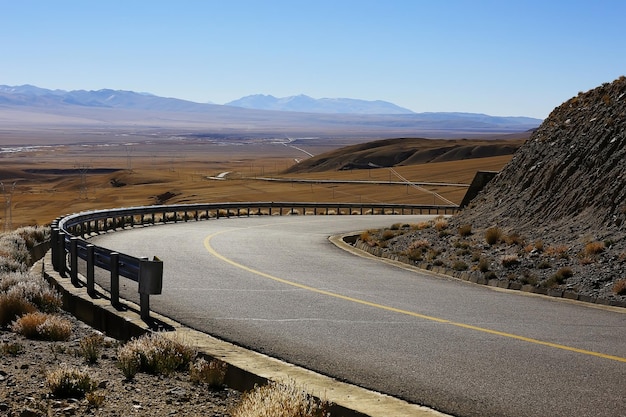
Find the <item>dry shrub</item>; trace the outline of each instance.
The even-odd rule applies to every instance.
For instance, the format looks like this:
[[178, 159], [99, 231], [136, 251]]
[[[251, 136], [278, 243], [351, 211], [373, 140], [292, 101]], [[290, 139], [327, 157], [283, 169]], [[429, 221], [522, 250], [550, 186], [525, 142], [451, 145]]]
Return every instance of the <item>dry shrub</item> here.
[[423, 260], [423, 256], [426, 251], [430, 246], [430, 242], [425, 239], [419, 239], [412, 241], [408, 248], [404, 253], [410, 260], [418, 262]]
[[436, 230], [440, 232], [448, 228], [448, 221], [445, 217], [441, 216], [438, 217], [436, 217], [433, 221], [433, 225]]
[[556, 275], [564, 280], [573, 276], [573, 270], [569, 267], [563, 267], [558, 270], [557, 269]]
[[486, 243], [490, 245], [494, 245], [498, 243], [502, 240], [503, 236], [503, 234], [502, 230], [498, 227], [491, 227], [485, 231], [485, 237]]
[[626, 295], [626, 279], [621, 279], [616, 282], [613, 286], [613, 292], [618, 295]]
[[471, 235], [472, 233], [472, 225], [470, 224], [467, 224], [463, 225], [458, 228], [458, 232], [461, 237], [467, 237]]
[[28, 248], [31, 249], [40, 243], [44, 242], [50, 238], [50, 227], [32, 226], [27, 226], [17, 229], [15, 232], [23, 238]]
[[63, 364], [61, 367], [46, 374], [46, 384], [54, 396], [58, 398], [82, 398], [88, 393], [94, 391], [97, 385], [86, 370], [82, 370], [72, 367]]
[[520, 262], [519, 257], [516, 255], [506, 255], [502, 256], [501, 261], [502, 265], [506, 268], [510, 268], [515, 266], [519, 264]]
[[[5, 233], [0, 235], [0, 248], [2, 248], [4, 252], [8, 254], [7, 260], [10, 261], [5, 265], [0, 265], [0, 272], [19, 271], [25, 271], [30, 261], [30, 255], [29, 248], [25, 239], [21, 236], [19, 232], [15, 231], [13, 232]], [[8, 267], [19, 265], [18, 269], [8, 268]]]
[[582, 254], [580, 254], [579, 259], [580, 264], [583, 265], [583, 266], [592, 264], [596, 262], [597, 261], [596, 257], [590, 256], [585, 256]]
[[591, 256], [596, 255], [602, 253], [605, 249], [605, 243], [603, 242], [593, 241], [595, 242], [590, 242], [586, 244], [584, 250], [584, 254], [587, 256]]
[[548, 269], [552, 267], [552, 266], [550, 263], [550, 262], [543, 260], [545, 261], [541, 261], [537, 264], [537, 268], [540, 269]]
[[224, 362], [219, 361], [214, 359], [209, 362], [203, 358], [201, 358], [190, 364], [189, 369], [190, 379], [193, 384], [204, 384], [211, 388], [216, 389], [223, 387], [228, 365]]
[[41, 311], [52, 313], [59, 311], [62, 305], [62, 299], [60, 294], [55, 290], [51, 288], [47, 282], [42, 277], [31, 273], [15, 272], [4, 275], [0, 279], [0, 292], [3, 291], [8, 295], [24, 299], [32, 304]]
[[87, 362], [92, 364], [96, 363], [99, 357], [102, 348], [104, 344], [104, 338], [101, 334], [95, 333], [82, 339], [79, 343], [79, 350], [80, 354], [84, 357]]
[[428, 228], [432, 226], [431, 225], [430, 222], [421, 222], [411, 226], [412, 229], [415, 230], [423, 230]]
[[412, 241], [410, 245], [409, 244], [409, 249], [425, 249], [430, 247], [430, 242], [426, 239], [415, 239], [417, 240]]
[[489, 262], [486, 258], [480, 258], [478, 264], [478, 270], [479, 270], [484, 273], [485, 272], [489, 271], [490, 267], [490, 263]]
[[463, 261], [457, 260], [458, 261], [454, 261], [452, 265], [452, 268], [457, 271], [464, 271], [468, 269], [468, 265]]
[[29, 339], [37, 339], [55, 341], [61, 341], [68, 340], [72, 332], [72, 326], [70, 321], [59, 316], [38, 312], [33, 312], [22, 316], [15, 321], [11, 328], [14, 332], [20, 334]]
[[24, 346], [18, 343], [3, 343], [1, 344], [0, 345], [0, 356], [3, 355], [7, 355], [16, 356], [24, 352]]
[[12, 293], [13, 294], [4, 293], [0, 295], [0, 326], [6, 326], [22, 315], [35, 312], [37, 310], [35, 306], [27, 300], [22, 297], [18, 294]]
[[193, 348], [183, 343], [170, 339], [159, 333], [152, 333], [154, 334], [145, 335], [130, 341], [118, 350], [118, 366], [129, 380], [138, 372], [145, 372], [151, 374], [169, 374], [175, 371], [189, 368], [189, 363], [195, 358], [196, 352]]
[[516, 232], [512, 232], [505, 237], [505, 242], [509, 245], [515, 245], [522, 246], [526, 243], [525, 242], [524, 238]]
[[366, 242], [370, 242], [372, 239], [371, 233], [368, 231], [364, 231], [360, 233], [359, 238], [361, 241]]
[[95, 409], [100, 408], [103, 404], [106, 398], [104, 394], [97, 392], [90, 392], [86, 393], [85, 398], [87, 401], [90, 407], [97, 408]]
[[570, 256], [568, 255], [569, 247], [564, 245], [557, 245], [555, 246], [549, 246], [545, 249], [544, 254], [545, 252], [546, 256], [560, 259], [566, 259]]
[[544, 283], [544, 286], [549, 287], [554, 287], [561, 284], [565, 282], [567, 278], [573, 276], [573, 270], [568, 267], [562, 267]]
[[14, 259], [10, 256], [0, 256], [0, 273], [5, 272], [9, 272], [26, 271], [26, 265], [19, 262]]
[[230, 411], [231, 417], [329, 417], [330, 413], [326, 410], [328, 405], [326, 402], [318, 402], [293, 382], [286, 383], [271, 382], [263, 386], [257, 387], [251, 391], [244, 394], [239, 404]]
[[384, 230], [381, 236], [382, 239], [386, 241], [387, 240], [391, 239], [396, 236], [396, 233], [392, 230], [387, 229], [385, 230]]

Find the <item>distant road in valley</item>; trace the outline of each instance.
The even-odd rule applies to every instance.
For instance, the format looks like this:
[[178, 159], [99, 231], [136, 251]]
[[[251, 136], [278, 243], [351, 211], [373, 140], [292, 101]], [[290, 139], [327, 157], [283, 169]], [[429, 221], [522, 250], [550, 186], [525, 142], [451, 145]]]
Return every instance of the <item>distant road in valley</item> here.
[[431, 182], [383, 181], [355, 180], [342, 180], [308, 179], [281, 178], [265, 177], [250, 177], [246, 179], [263, 181], [284, 182], [306, 183], [321, 184], [361, 184], [394, 185], [404, 185], [433, 186], [467, 187], [471, 184], [459, 183], [449, 183]]
[[[560, 417], [623, 417], [626, 394], [626, 315], [623, 311], [495, 289], [417, 271], [341, 250], [329, 241], [329, 235], [391, 225], [398, 222], [422, 222], [427, 216], [267, 216], [226, 219], [141, 228], [94, 237], [94, 243], [139, 256], [159, 256], [165, 263], [163, 295], [151, 297], [151, 307], [158, 312], [213, 335], [308, 368], [360, 385], [455, 415], [513, 417], [543, 416]], [[136, 299], [136, 283], [128, 283], [123, 290], [126, 298]]]

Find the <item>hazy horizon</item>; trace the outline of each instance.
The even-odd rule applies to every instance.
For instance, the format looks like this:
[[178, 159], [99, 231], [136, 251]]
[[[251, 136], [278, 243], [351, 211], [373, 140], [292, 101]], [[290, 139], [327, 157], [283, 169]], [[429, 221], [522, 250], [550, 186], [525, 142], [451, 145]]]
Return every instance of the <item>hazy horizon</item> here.
[[184, 2], [147, 1], [88, 3], [72, 0], [52, 3], [42, 0], [4, 3], [4, 21], [0, 31], [3, 40], [0, 50], [7, 63], [0, 73], [0, 84], [13, 85], [29, 84], [50, 89], [75, 90], [96, 90], [104, 88], [144, 92], [202, 103], [223, 104], [249, 95], [264, 94], [282, 98], [302, 94], [315, 98], [347, 98], [370, 101], [381, 100], [418, 112], [462, 112], [504, 116], [523, 116], [545, 119], [553, 108], [580, 92], [614, 80], [626, 72], [626, 57], [620, 53], [624, 39], [621, 18], [626, 12], [626, 2], [607, 0], [590, 3], [585, 1], [469, 2], [454, 0], [443, 2], [411, 1], [357, 1], [298, 3], [280, 1]]

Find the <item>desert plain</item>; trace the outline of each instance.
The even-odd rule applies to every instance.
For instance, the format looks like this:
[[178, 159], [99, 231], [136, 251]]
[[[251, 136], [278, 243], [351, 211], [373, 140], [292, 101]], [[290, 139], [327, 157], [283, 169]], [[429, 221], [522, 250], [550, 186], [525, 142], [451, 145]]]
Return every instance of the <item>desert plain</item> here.
[[[58, 216], [88, 210], [161, 204], [262, 201], [327, 202], [373, 202], [423, 204], [437, 204], [460, 203], [477, 170], [499, 171], [512, 157], [506, 155], [382, 168], [285, 173], [287, 169], [307, 158], [357, 143], [368, 142], [373, 138], [222, 138], [151, 133], [130, 135], [112, 130], [102, 132], [96, 137], [89, 135], [83, 138], [79, 131], [73, 131], [70, 139], [58, 132], [0, 132], [0, 171], [1, 193], [0, 226], [7, 230], [30, 225], [46, 225]], [[520, 136], [487, 136], [477, 140], [484, 140], [521, 143]], [[453, 185], [411, 185], [406, 182], [447, 183]], [[327, 183], [301, 180], [332, 180], [340, 182]], [[281, 178], [285, 182], [267, 181], [266, 178]]]

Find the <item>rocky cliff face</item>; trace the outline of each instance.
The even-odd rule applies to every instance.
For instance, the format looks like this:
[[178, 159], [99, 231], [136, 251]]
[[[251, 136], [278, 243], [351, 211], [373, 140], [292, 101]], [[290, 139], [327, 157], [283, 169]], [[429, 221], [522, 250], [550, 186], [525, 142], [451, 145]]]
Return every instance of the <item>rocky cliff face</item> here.
[[506, 288], [520, 289], [585, 301], [611, 304], [626, 307], [626, 76], [574, 97], [555, 109], [544, 122], [518, 150], [511, 161], [462, 212], [446, 220], [440, 220], [407, 233], [397, 233], [380, 248], [381, 252], [396, 255], [427, 269], [436, 268], [463, 272], [466, 279]]
[[619, 240], [624, 238], [626, 214], [626, 77], [621, 77], [612, 83], [607, 83], [586, 93], [581, 93], [556, 108], [524, 145], [516, 152], [512, 160], [459, 217], [458, 221], [485, 227], [498, 226], [541, 238], [562, 242], [583, 239], [608, 239]]

